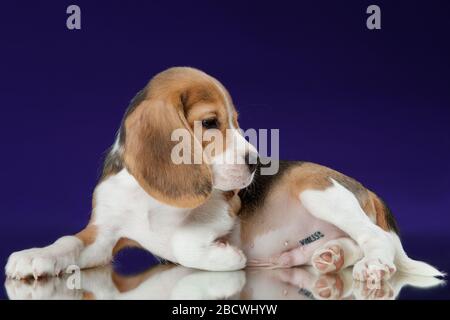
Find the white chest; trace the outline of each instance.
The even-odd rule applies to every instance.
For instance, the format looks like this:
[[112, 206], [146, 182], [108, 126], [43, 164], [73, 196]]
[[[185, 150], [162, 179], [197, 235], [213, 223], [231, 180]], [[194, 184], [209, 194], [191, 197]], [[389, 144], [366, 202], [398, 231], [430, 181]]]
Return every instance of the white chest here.
[[177, 208], [167, 205], [156, 200], [143, 190], [133, 176], [124, 169], [122, 171], [106, 180], [98, 186], [95, 192], [96, 201], [95, 216], [95, 222], [104, 226], [109, 226], [115, 230], [117, 236], [131, 239], [138, 242], [141, 246], [154, 254], [170, 261], [177, 262], [173, 254], [173, 238], [175, 234], [189, 230], [195, 237], [199, 237], [211, 242], [228, 232], [234, 225], [234, 218], [228, 214], [228, 205], [220, 191], [214, 190], [206, 203], [194, 209]]

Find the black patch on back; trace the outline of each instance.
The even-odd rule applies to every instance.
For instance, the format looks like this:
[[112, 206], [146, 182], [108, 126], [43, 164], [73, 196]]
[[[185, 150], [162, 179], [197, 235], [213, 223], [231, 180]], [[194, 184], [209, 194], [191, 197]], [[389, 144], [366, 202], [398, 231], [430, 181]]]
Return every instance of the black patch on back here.
[[[117, 152], [113, 152], [113, 145], [106, 151], [106, 155], [103, 162], [101, 177], [100, 179], [102, 179], [106, 176], [113, 173], [117, 173], [122, 170], [124, 166], [121, 155]], [[137, 106], [141, 104], [145, 99], [147, 92], [146, 87], [138, 92], [130, 102], [128, 106], [122, 119], [120, 127], [118, 131], [119, 146], [123, 146], [126, 136], [124, 123], [127, 117], [135, 110]]]
[[341, 173], [333, 171], [329, 173], [328, 178], [332, 178], [333, 179], [343, 186], [352, 193], [354, 194], [361, 206], [362, 208], [365, 204], [361, 203], [361, 199], [364, 199], [369, 197], [368, 192], [366, 188], [359, 182], [356, 180]]
[[130, 102], [129, 106], [128, 107], [125, 112], [124, 116], [123, 116], [119, 131], [119, 144], [122, 145], [125, 141], [126, 134], [125, 129], [124, 123], [126, 119], [145, 99], [147, 92], [146, 87], [138, 92]]
[[257, 170], [256, 169], [254, 178], [252, 182], [247, 188], [240, 190], [239, 195], [241, 202], [241, 212], [245, 214], [253, 211], [259, 207], [263, 206], [269, 191], [275, 182], [279, 180], [289, 168], [300, 165], [304, 162], [296, 161], [287, 161], [279, 160], [279, 169], [277, 173], [273, 175], [261, 175], [261, 167], [269, 167], [270, 163], [266, 165], [261, 164], [258, 160]]
[[106, 156], [103, 163], [103, 168], [100, 179], [102, 179], [110, 174], [120, 172], [123, 168], [123, 162], [119, 153], [117, 152], [112, 152], [112, 147], [111, 147], [106, 151]]

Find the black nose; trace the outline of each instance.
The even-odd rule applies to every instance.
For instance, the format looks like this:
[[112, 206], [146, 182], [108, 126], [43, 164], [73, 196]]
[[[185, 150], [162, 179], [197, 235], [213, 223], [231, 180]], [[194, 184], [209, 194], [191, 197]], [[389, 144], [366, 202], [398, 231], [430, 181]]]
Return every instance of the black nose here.
[[257, 154], [250, 152], [248, 152], [245, 156], [245, 162], [249, 169], [250, 173], [252, 173], [256, 170], [258, 161], [258, 157]]

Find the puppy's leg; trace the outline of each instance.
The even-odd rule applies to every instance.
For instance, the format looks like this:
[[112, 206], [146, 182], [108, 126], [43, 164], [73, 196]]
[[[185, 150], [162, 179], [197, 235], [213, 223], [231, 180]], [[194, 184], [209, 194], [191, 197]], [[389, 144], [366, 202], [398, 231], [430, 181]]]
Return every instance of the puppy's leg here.
[[172, 240], [172, 247], [175, 258], [177, 262], [186, 267], [210, 271], [232, 271], [244, 268], [246, 263], [246, 258], [242, 251], [226, 242], [217, 240], [216, 234], [211, 233], [207, 225], [201, 227], [186, 227], [176, 233]]
[[222, 239], [227, 236], [230, 231], [233, 227], [235, 222], [235, 218], [230, 212], [230, 207], [221, 194], [212, 194], [208, 202], [193, 211], [188, 219], [176, 230], [172, 240], [172, 249], [177, 263], [187, 267], [211, 271], [229, 271], [238, 270], [244, 268], [246, 263], [246, 258], [241, 250]]
[[395, 249], [389, 234], [373, 223], [364, 212], [354, 194], [332, 179], [333, 185], [325, 190], [306, 190], [301, 192], [299, 196], [302, 203], [309, 212], [318, 218], [333, 224], [348, 234], [358, 245], [362, 250], [364, 254], [364, 258], [357, 262], [353, 270], [353, 275], [355, 279], [363, 281], [369, 280], [374, 280], [378, 281], [389, 278], [396, 270], [394, 263]]
[[359, 246], [355, 242], [355, 241], [349, 238], [339, 238], [328, 242], [321, 247], [315, 250], [311, 259], [311, 264], [318, 272], [323, 273], [337, 272], [355, 264], [359, 260], [363, 257], [363, 253]]
[[9, 258], [5, 270], [7, 276], [11, 278], [21, 279], [33, 276], [35, 278], [43, 276], [56, 276], [65, 271], [70, 266], [74, 266], [81, 269], [106, 264], [111, 260], [112, 254], [112, 250], [117, 240], [110, 228], [90, 224], [81, 232], [73, 236], [65, 236], [59, 239], [49, 246], [42, 248], [34, 248], [20, 251], [13, 253]]

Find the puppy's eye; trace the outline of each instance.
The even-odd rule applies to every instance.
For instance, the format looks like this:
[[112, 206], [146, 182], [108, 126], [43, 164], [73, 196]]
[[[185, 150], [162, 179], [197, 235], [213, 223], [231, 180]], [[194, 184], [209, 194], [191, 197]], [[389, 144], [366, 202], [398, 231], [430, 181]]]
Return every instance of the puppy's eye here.
[[219, 124], [217, 119], [215, 118], [212, 118], [208, 119], [202, 120], [202, 126], [206, 129], [214, 129], [218, 128]]

